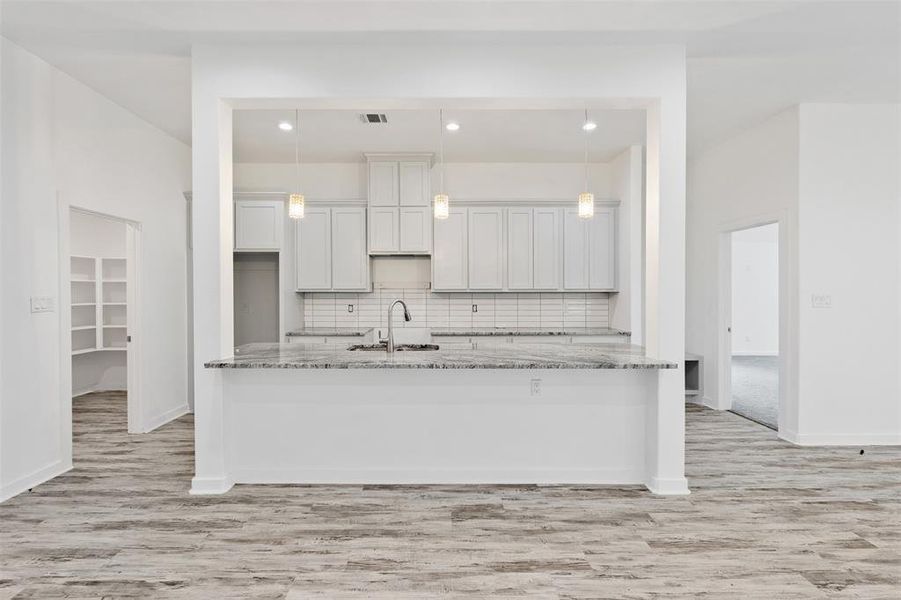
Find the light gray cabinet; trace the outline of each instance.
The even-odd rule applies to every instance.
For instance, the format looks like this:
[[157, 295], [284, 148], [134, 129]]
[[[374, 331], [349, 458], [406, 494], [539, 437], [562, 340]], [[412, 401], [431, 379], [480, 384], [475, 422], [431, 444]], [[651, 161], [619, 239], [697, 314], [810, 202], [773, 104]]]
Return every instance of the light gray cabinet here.
[[283, 219], [285, 207], [281, 200], [234, 200], [234, 250], [240, 252], [272, 252], [281, 250], [284, 224]]
[[430, 155], [414, 155], [403, 157], [393, 157], [389, 155], [370, 155], [368, 164], [369, 182], [369, 237], [368, 250], [370, 254], [382, 255], [403, 254], [430, 254], [432, 249], [432, 233], [430, 207]]
[[596, 206], [594, 217], [590, 219], [580, 219], [576, 208], [566, 209], [564, 216], [564, 289], [575, 291], [616, 291], [616, 208], [612, 206]]
[[371, 286], [369, 272], [369, 258], [366, 246], [366, 209], [361, 207], [307, 207], [305, 217], [297, 221], [295, 226], [296, 270], [296, 291], [368, 291]]

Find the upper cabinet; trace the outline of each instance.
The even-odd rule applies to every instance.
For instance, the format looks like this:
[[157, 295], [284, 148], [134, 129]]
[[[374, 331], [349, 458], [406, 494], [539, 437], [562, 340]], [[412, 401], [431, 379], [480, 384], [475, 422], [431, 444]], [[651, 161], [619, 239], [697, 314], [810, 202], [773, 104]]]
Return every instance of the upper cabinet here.
[[279, 251], [282, 246], [285, 204], [280, 200], [245, 200], [239, 199], [234, 201], [234, 250], [242, 252], [268, 252]]
[[397, 254], [430, 254], [432, 250], [432, 231], [430, 209], [430, 155], [368, 155], [369, 197], [369, 237], [368, 250], [370, 254], [386, 255]]
[[467, 209], [450, 207], [448, 218], [434, 221], [434, 249], [431, 262], [432, 266], [432, 288], [437, 291], [465, 291], [468, 287], [468, 234]]
[[576, 208], [544, 207], [452, 207], [448, 219], [434, 221], [434, 249], [432, 257], [433, 290], [445, 291], [615, 291], [616, 206], [601, 206], [596, 207], [593, 219], [579, 219]]
[[370, 289], [369, 258], [366, 248], [366, 209], [361, 207], [307, 207], [305, 217], [295, 223], [296, 255], [296, 291], [366, 291]]
[[576, 291], [616, 291], [615, 255], [616, 251], [616, 208], [612, 206], [596, 206], [593, 219], [582, 219], [578, 217], [577, 209], [566, 209], [564, 220], [564, 289]]

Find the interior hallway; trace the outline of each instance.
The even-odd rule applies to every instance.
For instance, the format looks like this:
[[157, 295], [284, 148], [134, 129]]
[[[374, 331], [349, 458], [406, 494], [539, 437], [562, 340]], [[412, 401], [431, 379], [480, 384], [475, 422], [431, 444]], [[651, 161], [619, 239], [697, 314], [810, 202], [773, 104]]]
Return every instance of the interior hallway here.
[[187, 496], [193, 469], [193, 417], [187, 416], [143, 436], [125, 434], [125, 401], [123, 393], [96, 393], [74, 402], [75, 469], [0, 505], [0, 598], [312, 598], [392, 598], [513, 596], [551, 598], [679, 598], [703, 595], [718, 598], [897, 598], [901, 583], [901, 447], [855, 448], [800, 448], [777, 440], [773, 431], [729, 413], [687, 406], [687, 472], [693, 491], [688, 497], [658, 497], [641, 488], [436, 486], [238, 486], [222, 497]]
[[732, 411], [756, 421], [774, 430], [778, 429], [778, 378], [779, 356], [731, 356]]

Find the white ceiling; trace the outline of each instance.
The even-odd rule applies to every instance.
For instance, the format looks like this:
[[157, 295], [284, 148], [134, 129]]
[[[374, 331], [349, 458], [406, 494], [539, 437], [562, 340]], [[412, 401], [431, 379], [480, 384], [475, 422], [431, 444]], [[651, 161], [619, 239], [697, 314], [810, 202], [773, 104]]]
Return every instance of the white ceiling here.
[[686, 45], [688, 60], [689, 153], [693, 153], [798, 102], [900, 102], [901, 47], [899, 43], [899, 1], [736, 0], [680, 1], [599, 1], [483, 0], [477, 1], [405, 0], [197, 0], [191, 1], [3, 0], [0, 33], [183, 141], [190, 142], [190, 46], [197, 42], [297, 42], [300, 31], [304, 41], [323, 43], [410, 43], [423, 40], [462, 43], [489, 36], [493, 42], [642, 44], [679, 43]]
[[[590, 111], [589, 116], [599, 127], [589, 134], [581, 129], [585, 113], [573, 110], [449, 110], [444, 113], [445, 122], [457, 122], [461, 128], [455, 132], [444, 131], [444, 151], [447, 162], [579, 162], [583, 160], [587, 141], [591, 161], [607, 162], [632, 144], [645, 144], [645, 117], [643, 111], [614, 110]], [[362, 162], [364, 152], [439, 152], [439, 112], [435, 110], [367, 110], [378, 107], [362, 107], [368, 112], [384, 112], [389, 120], [384, 124], [366, 124], [358, 117], [362, 111], [334, 110], [306, 110], [299, 113], [301, 159], [305, 162]], [[235, 112], [233, 138], [236, 162], [294, 162], [295, 132], [283, 132], [277, 127], [280, 121], [295, 122], [295, 112], [279, 110], [240, 110]]]

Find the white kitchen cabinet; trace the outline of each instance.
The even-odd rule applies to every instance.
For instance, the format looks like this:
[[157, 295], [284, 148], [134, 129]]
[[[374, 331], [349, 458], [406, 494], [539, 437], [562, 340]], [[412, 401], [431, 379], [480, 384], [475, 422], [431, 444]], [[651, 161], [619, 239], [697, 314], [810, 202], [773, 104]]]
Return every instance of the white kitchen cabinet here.
[[467, 210], [463, 208], [450, 207], [448, 218], [434, 221], [432, 261], [432, 288], [437, 291], [459, 291], [466, 290], [468, 285], [468, 262], [467, 258], [468, 242], [468, 233]]
[[399, 251], [404, 254], [425, 253], [431, 252], [431, 234], [432, 228], [430, 208], [426, 207], [403, 207], [399, 209]]
[[296, 252], [296, 287], [297, 291], [320, 290], [328, 290], [332, 288], [331, 272], [331, 209], [307, 207], [304, 218], [296, 221], [295, 228]]
[[400, 206], [428, 207], [430, 203], [430, 190], [429, 161], [402, 161], [398, 163], [399, 181], [399, 202]]
[[594, 216], [589, 222], [589, 289], [595, 291], [612, 291], [616, 289], [616, 209], [612, 207], [596, 207]]
[[534, 284], [533, 275], [533, 208], [509, 208], [507, 212], [507, 287], [512, 290], [519, 290], [532, 289]]
[[399, 250], [399, 228], [398, 209], [371, 206], [369, 220], [369, 253], [393, 253]]
[[371, 207], [382, 206], [397, 207], [399, 203], [398, 188], [398, 161], [370, 161], [369, 166], [369, 203]]
[[331, 226], [332, 287], [336, 290], [368, 290], [370, 286], [369, 277], [369, 258], [366, 246], [366, 212], [365, 208], [350, 207], [332, 208]]
[[369, 258], [366, 248], [366, 209], [361, 207], [307, 207], [305, 217], [296, 222], [296, 291], [364, 291], [370, 289]]
[[469, 274], [469, 288], [475, 290], [499, 290], [504, 288], [505, 255], [504, 242], [504, 209], [498, 208], [483, 208], [470, 208], [468, 212], [468, 252]]
[[550, 207], [533, 208], [533, 242], [532, 246], [533, 264], [533, 283], [532, 288], [536, 290], [559, 290], [562, 286], [561, 273], [563, 261], [562, 232], [562, 209]]
[[595, 207], [594, 217], [590, 219], [580, 219], [576, 209], [566, 209], [564, 219], [564, 289], [569, 290], [602, 291], [614, 291], [616, 287], [616, 270], [615, 266], [616, 244], [616, 208], [611, 206]]
[[577, 209], [566, 209], [564, 215], [564, 290], [587, 290], [589, 286], [588, 237], [589, 233], [586, 221], [578, 217]]
[[283, 223], [284, 203], [279, 200], [236, 200], [234, 204], [234, 250], [242, 252], [271, 252], [280, 250], [282, 244], [284, 221]]
[[368, 251], [372, 254], [390, 255], [395, 254], [430, 254], [432, 242], [430, 204], [430, 155], [420, 155], [405, 159], [388, 155], [369, 155], [369, 203], [370, 211]]

